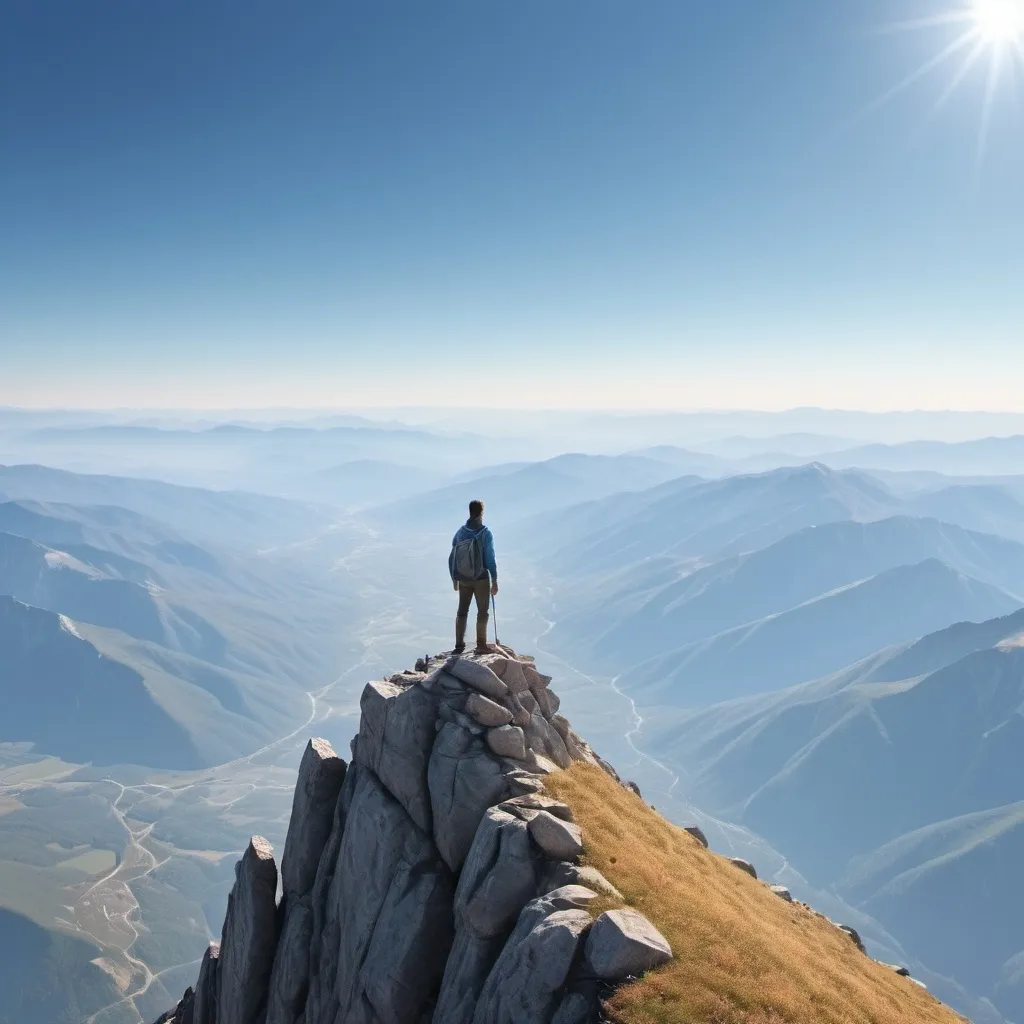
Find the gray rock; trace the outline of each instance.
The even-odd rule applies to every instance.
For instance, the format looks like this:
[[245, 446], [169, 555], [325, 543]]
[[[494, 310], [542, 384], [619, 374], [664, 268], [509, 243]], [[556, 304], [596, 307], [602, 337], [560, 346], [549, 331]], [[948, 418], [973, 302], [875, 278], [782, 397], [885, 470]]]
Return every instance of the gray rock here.
[[637, 783], [631, 780], [626, 780], [625, 787], [635, 794], [638, 798], [643, 799], [641, 791]]
[[851, 926], [838, 923], [837, 927], [848, 935], [861, 953], [866, 953], [866, 948], [859, 933]]
[[535, 895], [537, 870], [536, 857], [524, 823], [500, 809], [491, 808], [484, 815], [462, 870], [455, 896], [456, 941], [447, 963], [433, 1020], [438, 1024], [470, 1020], [480, 993], [508, 935], [525, 904]]
[[427, 769], [435, 737], [435, 723], [438, 712], [437, 700], [429, 693], [419, 686], [405, 688], [386, 682], [370, 682], [364, 689], [360, 703], [362, 713], [356, 749], [356, 760], [370, 768], [394, 797], [403, 805], [414, 822], [425, 831], [431, 831], [432, 821], [427, 782]]
[[639, 977], [647, 971], [667, 963], [672, 957], [672, 951], [666, 939], [644, 916], [628, 907], [603, 913], [594, 924], [588, 936], [585, 951], [586, 961], [598, 977], [611, 982], [620, 981], [628, 977]]
[[481, 821], [461, 874], [455, 896], [455, 920], [458, 928], [467, 928], [480, 938], [489, 938], [503, 935], [512, 927], [526, 903], [534, 897], [537, 883], [538, 861], [528, 835], [527, 827], [523, 822], [499, 808], [489, 808]]
[[596, 989], [592, 986], [586, 991], [569, 991], [563, 997], [551, 1019], [551, 1024], [592, 1024], [598, 1020], [599, 1000]]
[[536, 811], [545, 810], [564, 821], [573, 822], [574, 818], [572, 810], [565, 804], [539, 793], [532, 793], [516, 797], [504, 802], [501, 807], [511, 813], [518, 813], [522, 810]]
[[512, 721], [513, 713], [507, 708], [478, 693], [471, 693], [466, 701], [465, 712], [481, 725], [491, 728], [507, 725]]
[[728, 858], [729, 862], [755, 879], [758, 878], [757, 872], [755, 868], [750, 862], [738, 857], [731, 857], [733, 858]]
[[487, 808], [500, 802], [510, 794], [501, 767], [480, 741], [453, 725], [446, 724], [436, 736], [428, 767], [429, 788], [434, 824], [434, 840], [441, 855], [452, 870], [459, 871], [472, 844], [478, 825]]
[[210, 944], [204, 954], [195, 988], [193, 1003], [193, 1024], [216, 1024], [217, 1020], [218, 967], [220, 952], [220, 944], [215, 942]]
[[512, 724], [522, 727], [528, 724], [530, 720], [530, 712], [525, 708], [518, 695], [511, 692], [504, 698], [504, 704], [510, 711]]
[[536, 700], [530, 691], [528, 690], [516, 694], [517, 699], [529, 716], [540, 710]]
[[351, 767], [343, 797], [345, 818], [358, 826], [344, 829], [327, 894], [325, 939], [321, 944], [317, 995], [311, 990], [305, 1021], [374, 1021], [417, 1022], [427, 1013], [441, 980], [453, 937], [452, 905], [455, 885], [450, 871], [438, 855], [430, 836], [417, 827], [405, 810], [362, 764]]
[[555, 1012], [583, 937], [591, 924], [591, 917], [586, 911], [573, 909], [555, 911], [545, 915], [524, 933], [520, 926], [533, 920], [527, 907], [487, 980], [473, 1017], [473, 1024], [546, 1024]]
[[705, 849], [709, 849], [709, 843], [703, 830], [698, 825], [690, 825], [688, 826], [684, 826], [684, 830], [699, 842]]
[[447, 672], [462, 682], [491, 698], [499, 700], [507, 695], [508, 689], [505, 683], [485, 664], [464, 658], [457, 658], [448, 662], [445, 667]]
[[308, 897], [289, 902], [285, 913], [274, 959], [269, 988], [266, 1024], [296, 1024], [305, 1007], [310, 985], [310, 953], [313, 937], [313, 911]]
[[785, 901], [791, 903], [793, 902], [793, 898], [789, 889], [781, 885], [771, 885], [771, 891]]
[[528, 828], [531, 836], [544, 853], [552, 859], [562, 861], [571, 860], [583, 853], [582, 834], [580, 828], [574, 824], [557, 818], [549, 812], [541, 810], [529, 823]]
[[542, 714], [538, 711], [533, 713], [529, 724], [524, 727], [527, 744], [536, 754], [549, 758], [559, 768], [568, 768], [572, 762], [562, 738]]
[[262, 837], [254, 836], [236, 868], [234, 885], [229, 896], [221, 941], [218, 967], [217, 1024], [257, 1024], [265, 1013], [269, 981], [274, 959], [277, 937], [277, 919], [276, 896], [278, 874], [270, 844]]
[[313, 739], [308, 742], [299, 767], [281, 868], [281, 880], [285, 899], [307, 895], [313, 888], [320, 859], [332, 828], [337, 801], [344, 779], [347, 766], [325, 739]]
[[488, 729], [486, 736], [486, 741], [491, 750], [500, 756], [523, 760], [526, 756], [526, 743], [523, 730], [517, 726], [509, 725], [504, 725], [497, 728]]
[[501, 675], [503, 681], [506, 685], [510, 694], [520, 694], [530, 689], [529, 685], [525, 677], [524, 672], [523, 665], [519, 662], [515, 660], [508, 660]]

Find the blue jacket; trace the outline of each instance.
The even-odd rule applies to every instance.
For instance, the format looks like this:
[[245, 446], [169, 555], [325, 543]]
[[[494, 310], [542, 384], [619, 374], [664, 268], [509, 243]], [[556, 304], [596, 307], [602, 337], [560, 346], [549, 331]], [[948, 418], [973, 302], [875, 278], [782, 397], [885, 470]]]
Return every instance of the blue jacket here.
[[451, 552], [449, 556], [449, 569], [452, 580], [456, 580], [455, 563], [455, 546], [462, 540], [477, 537], [481, 539], [482, 557], [485, 569], [489, 574], [492, 582], [497, 582], [497, 572], [493, 541], [493, 537], [488, 527], [482, 524], [478, 527], [470, 526], [471, 521], [467, 521], [456, 533], [453, 539]]

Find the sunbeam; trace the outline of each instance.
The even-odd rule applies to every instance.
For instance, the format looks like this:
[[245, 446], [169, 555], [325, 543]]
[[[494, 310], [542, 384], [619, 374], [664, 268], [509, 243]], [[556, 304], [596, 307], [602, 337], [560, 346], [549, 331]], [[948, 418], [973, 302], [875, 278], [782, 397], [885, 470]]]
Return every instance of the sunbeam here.
[[931, 123], [987, 53], [988, 63], [984, 95], [978, 128], [977, 159], [979, 165], [983, 161], [992, 124], [992, 117], [1005, 66], [1016, 60], [1024, 67], [1024, 0], [963, 0], [956, 8], [939, 11], [934, 14], [884, 25], [877, 30], [879, 34], [895, 34], [959, 26], [963, 29], [926, 61], [872, 101], [862, 110], [858, 118], [883, 107], [947, 63], [961, 51], [968, 50], [925, 117], [923, 126]]

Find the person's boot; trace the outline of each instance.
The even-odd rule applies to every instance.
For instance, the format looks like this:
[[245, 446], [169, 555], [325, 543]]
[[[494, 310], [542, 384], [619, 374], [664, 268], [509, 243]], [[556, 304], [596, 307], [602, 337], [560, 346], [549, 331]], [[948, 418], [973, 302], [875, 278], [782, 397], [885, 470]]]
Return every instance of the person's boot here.
[[467, 626], [467, 617], [456, 616], [456, 621], [455, 636], [456, 640], [454, 650], [454, 654], [460, 654], [464, 652], [466, 646], [465, 641], [465, 637]]
[[480, 654], [489, 653], [493, 653], [493, 649], [488, 643], [487, 635], [488, 629], [488, 619], [478, 619], [476, 625], [476, 649], [475, 653]]

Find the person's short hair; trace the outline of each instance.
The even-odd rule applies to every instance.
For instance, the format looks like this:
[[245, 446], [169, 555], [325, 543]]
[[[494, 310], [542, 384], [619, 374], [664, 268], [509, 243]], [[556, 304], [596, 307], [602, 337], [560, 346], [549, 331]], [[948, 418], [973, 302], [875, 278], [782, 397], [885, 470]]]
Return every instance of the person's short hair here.
[[477, 518], [482, 516], [484, 511], [484, 502], [480, 500], [472, 500], [469, 504], [469, 512], [470, 518]]

